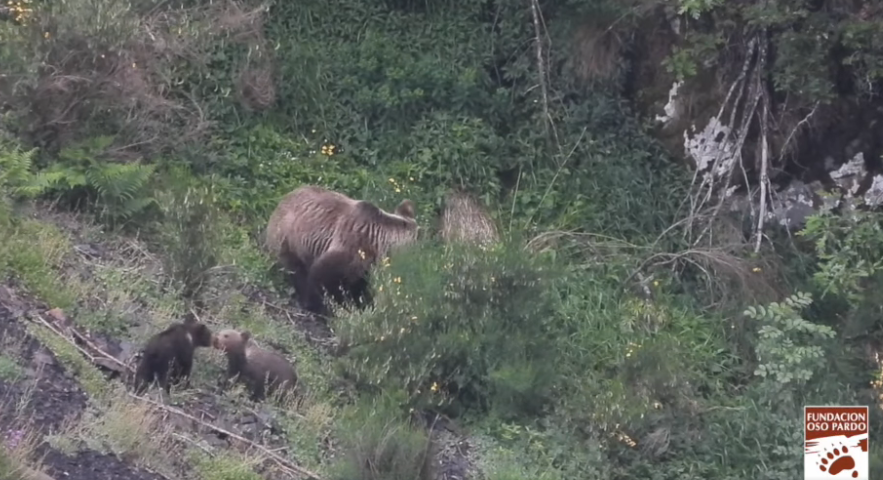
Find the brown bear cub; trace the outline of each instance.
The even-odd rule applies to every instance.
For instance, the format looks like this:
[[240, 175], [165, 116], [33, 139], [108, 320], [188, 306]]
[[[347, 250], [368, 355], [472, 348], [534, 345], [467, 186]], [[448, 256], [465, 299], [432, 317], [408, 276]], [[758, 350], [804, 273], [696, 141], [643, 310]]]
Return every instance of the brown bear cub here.
[[209, 328], [192, 317], [188, 316], [183, 323], [176, 323], [156, 334], [149, 340], [144, 350], [143, 355], [135, 373], [135, 393], [141, 395], [153, 381], [157, 380], [166, 393], [170, 395], [170, 383], [177, 383], [182, 379], [187, 379], [188, 384], [192, 368], [194, 352], [197, 347], [210, 347], [212, 343], [212, 333]]
[[284, 357], [276, 353], [262, 349], [249, 342], [252, 337], [248, 331], [238, 331], [234, 329], [224, 329], [214, 336], [213, 347], [224, 352], [228, 361], [228, 365], [226, 377], [227, 382], [235, 376], [249, 389], [251, 401], [259, 401], [278, 391], [286, 392], [296, 387], [297, 381], [297, 376], [293, 367]]
[[344, 306], [348, 304], [352, 305], [361, 310], [374, 302], [368, 279], [373, 260], [373, 255], [360, 260], [354, 260], [348, 252], [342, 251], [332, 251], [325, 254], [311, 267], [308, 278], [308, 291], [304, 305], [306, 310], [325, 317], [330, 316], [331, 311], [325, 303], [323, 298], [327, 295], [338, 305]]

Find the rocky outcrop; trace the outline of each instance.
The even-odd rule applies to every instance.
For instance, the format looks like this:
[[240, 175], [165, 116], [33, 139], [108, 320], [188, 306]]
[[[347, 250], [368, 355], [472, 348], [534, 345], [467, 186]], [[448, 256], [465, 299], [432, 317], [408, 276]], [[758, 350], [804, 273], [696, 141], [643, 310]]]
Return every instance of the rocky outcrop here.
[[[873, 92], [881, 88], [869, 76], [861, 87], [851, 64], [824, 50], [829, 71], [821, 71], [819, 82], [833, 84], [833, 98], [789, 91], [774, 81], [777, 59], [782, 57], [780, 38], [751, 26], [731, 12], [720, 12], [697, 19], [660, 10], [653, 21], [654, 29], [636, 33], [637, 44], [667, 44], [667, 52], [633, 58], [632, 72], [652, 71], [652, 75], [636, 75], [630, 97], [644, 116], [656, 120], [658, 138], [676, 158], [684, 159], [695, 172], [693, 186], [695, 198], [704, 198], [706, 207], [723, 201], [731, 211], [757, 216], [762, 184], [765, 195], [765, 224], [798, 229], [810, 214], [822, 211], [848, 212], [860, 207], [879, 207], [883, 201], [883, 99], [862, 93], [863, 88]], [[697, 62], [694, 73], [683, 78], [658, 66], [692, 47]], [[687, 36], [698, 31], [713, 32], [718, 28], [729, 28], [726, 43], [702, 53]], [[874, 20], [859, 16], [835, 19], [843, 29]], [[651, 51], [651, 46], [636, 47], [637, 51]], [[724, 19], [729, 23], [727, 27], [715, 26]]]

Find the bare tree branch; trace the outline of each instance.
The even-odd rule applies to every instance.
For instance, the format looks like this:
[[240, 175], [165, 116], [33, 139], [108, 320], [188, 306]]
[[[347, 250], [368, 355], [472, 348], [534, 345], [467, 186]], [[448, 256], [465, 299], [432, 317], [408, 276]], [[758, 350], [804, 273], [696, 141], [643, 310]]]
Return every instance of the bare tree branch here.
[[758, 86], [762, 100], [762, 112], [759, 120], [761, 131], [761, 155], [760, 178], [760, 193], [759, 206], [757, 214], [757, 226], [755, 232], [756, 237], [754, 251], [755, 253], [759, 252], [762, 243], [764, 223], [767, 211], [767, 202], [770, 183], [769, 178], [769, 141], [768, 136], [769, 114], [769, 96], [766, 91], [763, 81], [763, 75], [766, 69], [766, 60], [768, 48], [764, 31], [764, 42], [761, 47], [759, 66], [756, 77]]
[[545, 120], [544, 124], [547, 134], [550, 127], [554, 124], [550, 113], [547, 80], [547, 72], [543, 46], [544, 43], [540, 23], [540, 8], [537, 0], [531, 0], [531, 9], [535, 33], [535, 39], [536, 43], [535, 48], [539, 80], [539, 84], [541, 91], [543, 113]]

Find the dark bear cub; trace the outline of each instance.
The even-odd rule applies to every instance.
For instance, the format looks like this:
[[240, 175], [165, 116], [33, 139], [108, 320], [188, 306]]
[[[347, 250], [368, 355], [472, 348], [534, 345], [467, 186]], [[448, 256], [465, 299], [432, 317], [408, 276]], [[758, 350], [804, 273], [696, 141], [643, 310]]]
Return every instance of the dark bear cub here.
[[364, 254], [361, 248], [359, 253], [367, 256], [363, 258], [353, 259], [352, 255], [344, 251], [329, 251], [316, 261], [309, 272], [308, 283], [308, 294], [304, 305], [306, 310], [321, 316], [330, 316], [330, 311], [324, 301], [326, 294], [338, 305], [352, 305], [361, 310], [371, 304], [373, 300], [368, 278], [374, 259], [372, 253]]
[[211, 347], [213, 334], [209, 328], [192, 317], [188, 316], [183, 323], [176, 323], [151, 337], [144, 350], [143, 355], [135, 373], [135, 393], [141, 395], [155, 379], [168, 395], [170, 393], [170, 385], [186, 378], [188, 383], [192, 368], [194, 352], [197, 347]]
[[259, 401], [278, 391], [288, 391], [296, 387], [297, 381], [297, 376], [293, 367], [284, 357], [276, 353], [262, 349], [253, 344], [249, 343], [251, 336], [249, 332], [226, 329], [219, 332], [213, 339], [213, 347], [224, 352], [228, 361], [228, 367], [226, 377], [228, 381], [234, 377], [247, 386], [252, 401]]

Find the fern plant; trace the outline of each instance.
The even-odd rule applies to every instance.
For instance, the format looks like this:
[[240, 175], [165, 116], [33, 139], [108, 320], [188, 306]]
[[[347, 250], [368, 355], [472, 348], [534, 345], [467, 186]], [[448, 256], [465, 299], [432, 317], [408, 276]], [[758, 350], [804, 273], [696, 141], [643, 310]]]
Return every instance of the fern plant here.
[[0, 145], [0, 191], [3, 197], [9, 198], [32, 197], [43, 193], [44, 189], [34, 182], [35, 178], [33, 171], [33, 160], [37, 150], [24, 150], [18, 145], [3, 141]]
[[761, 323], [756, 353], [759, 364], [755, 372], [757, 376], [773, 378], [781, 385], [791, 384], [804, 385], [822, 365], [824, 353], [819, 340], [834, 338], [835, 332], [830, 327], [813, 323], [802, 318], [801, 314], [812, 302], [811, 296], [803, 292], [799, 292], [780, 303], [774, 302], [767, 306], [749, 307], [743, 314]]
[[54, 192], [65, 197], [73, 203], [79, 203], [84, 199], [94, 207], [100, 220], [112, 225], [129, 219], [156, 203], [149, 186], [156, 170], [153, 165], [111, 163], [104, 158], [112, 137], [99, 137], [63, 150], [59, 153], [59, 161], [46, 169], [38, 172], [29, 184], [31, 191]]

